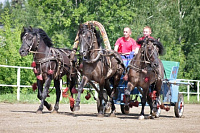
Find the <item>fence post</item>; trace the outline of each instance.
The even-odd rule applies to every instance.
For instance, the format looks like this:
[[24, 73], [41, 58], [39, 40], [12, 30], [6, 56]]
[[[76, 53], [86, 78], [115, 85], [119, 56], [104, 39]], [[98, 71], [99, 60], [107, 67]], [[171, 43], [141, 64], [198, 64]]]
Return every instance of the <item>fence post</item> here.
[[[190, 87], [191, 86], [187, 85], [187, 99], [189, 102], [190, 94]], [[190, 83], [188, 80], [188, 85]]]
[[17, 99], [19, 102], [20, 98], [20, 67], [18, 67], [17, 70]]
[[60, 101], [62, 101], [62, 94], [63, 90], [62, 87], [63, 83], [62, 85], [62, 79], [60, 79], [60, 91], [61, 89]]
[[199, 83], [200, 81], [198, 81], [197, 84], [197, 100], [199, 103]]

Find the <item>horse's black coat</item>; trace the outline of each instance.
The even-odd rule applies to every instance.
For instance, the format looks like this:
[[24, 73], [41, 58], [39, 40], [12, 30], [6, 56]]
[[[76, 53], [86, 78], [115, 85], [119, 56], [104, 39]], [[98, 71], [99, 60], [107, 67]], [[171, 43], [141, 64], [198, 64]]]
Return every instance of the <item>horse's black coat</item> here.
[[[92, 24], [84, 25], [81, 24], [78, 32], [79, 44], [80, 49], [79, 52], [82, 58], [83, 69], [82, 70], [82, 80], [78, 89], [78, 93], [75, 106], [75, 111], [79, 110], [80, 98], [81, 92], [84, 86], [89, 82], [94, 81], [98, 83], [99, 84], [99, 88], [97, 91], [99, 95], [98, 96], [98, 115], [101, 115], [100, 116], [104, 114], [103, 99], [106, 103], [107, 101], [104, 94], [105, 94], [104, 88], [106, 89], [106, 93], [110, 96], [110, 99], [106, 106], [111, 106], [112, 111], [111, 112], [112, 115], [114, 115], [115, 109], [113, 98], [116, 92], [116, 90], [120, 80], [120, 78], [124, 70], [123, 63], [122, 59], [118, 53], [112, 50], [106, 50], [102, 48], [101, 43], [102, 41], [99, 34], [95, 28]], [[111, 91], [110, 84], [109, 79], [110, 79], [113, 78], [114, 80], [113, 88]]]
[[[125, 112], [129, 113], [128, 112], [129, 110], [129, 106], [130, 94], [131, 90], [137, 87], [140, 91], [142, 95], [141, 104], [142, 102], [142, 107], [140, 119], [144, 116], [144, 107], [147, 99], [150, 106], [150, 115], [152, 115], [152, 110], [156, 113], [157, 113], [157, 106], [159, 103], [159, 97], [162, 83], [164, 76], [164, 70], [163, 65], [161, 61], [158, 56], [160, 55], [158, 54], [163, 52], [163, 47], [161, 43], [156, 40], [148, 39], [150, 38], [145, 38], [145, 39], [137, 43], [141, 44], [141, 47], [138, 53], [131, 61], [128, 67], [128, 74], [127, 72], [128, 78], [128, 83], [127, 88], [125, 91], [126, 100], [125, 105]], [[149, 88], [150, 85], [154, 86], [153, 87], [151, 91], [156, 91], [156, 100], [151, 98]], [[154, 109], [153, 106], [153, 102], [156, 106]], [[143, 89], [141, 91], [140, 87], [141, 88]], [[152, 116], [150, 117], [153, 118]]]
[[[23, 28], [23, 30], [21, 34], [21, 37], [22, 45], [19, 51], [19, 52], [22, 57], [27, 55], [30, 53], [28, 52], [33, 52], [33, 57], [35, 64], [34, 68], [34, 72], [37, 77], [38, 94], [38, 98], [42, 101], [37, 111], [37, 113], [41, 113], [43, 109], [43, 105], [44, 105], [50, 110], [52, 109], [51, 105], [45, 100], [48, 94], [48, 91], [52, 80], [54, 80], [54, 85], [56, 89], [56, 102], [54, 107], [54, 111], [58, 112], [59, 106], [59, 101], [61, 92], [60, 87], [60, 80], [62, 76], [66, 75], [70, 85], [70, 92], [75, 85], [75, 84], [77, 76], [74, 62], [71, 62], [69, 58], [71, 51], [67, 49], [52, 48], [53, 44], [51, 40], [45, 32], [45, 31], [39, 28], [35, 28], [29, 27], [27, 28]], [[73, 110], [73, 106], [69, 107]], [[44, 87], [43, 89], [43, 85], [44, 83]]]

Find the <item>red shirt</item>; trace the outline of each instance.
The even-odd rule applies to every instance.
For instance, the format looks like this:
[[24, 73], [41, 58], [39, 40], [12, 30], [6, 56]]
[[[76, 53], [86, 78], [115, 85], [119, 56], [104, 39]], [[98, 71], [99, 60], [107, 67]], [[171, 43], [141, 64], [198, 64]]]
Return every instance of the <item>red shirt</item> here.
[[121, 37], [116, 41], [115, 46], [118, 45], [119, 46], [118, 49], [118, 53], [129, 53], [136, 49], [136, 48], [140, 48], [140, 45], [137, 44], [135, 40], [131, 38], [127, 41], [126, 41], [124, 37]]
[[[143, 37], [140, 38], [136, 41], [140, 41], [145, 39], [144, 35]], [[154, 39], [154, 38], [150, 36], [147, 38], [151, 38]]]

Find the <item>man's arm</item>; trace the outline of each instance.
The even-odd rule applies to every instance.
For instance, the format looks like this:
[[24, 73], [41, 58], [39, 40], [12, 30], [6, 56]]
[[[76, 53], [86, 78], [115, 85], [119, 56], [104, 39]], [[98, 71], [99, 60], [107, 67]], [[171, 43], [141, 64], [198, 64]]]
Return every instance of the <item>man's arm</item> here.
[[137, 47], [134, 51], [135, 56], [138, 52], [139, 50], [139, 47]]
[[114, 51], [118, 52], [119, 45], [115, 45], [114, 50]]

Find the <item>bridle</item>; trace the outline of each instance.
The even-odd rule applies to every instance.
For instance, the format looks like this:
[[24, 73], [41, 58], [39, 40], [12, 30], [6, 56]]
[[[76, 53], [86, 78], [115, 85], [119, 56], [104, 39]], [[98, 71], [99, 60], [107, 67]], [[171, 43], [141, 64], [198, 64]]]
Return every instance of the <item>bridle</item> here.
[[[150, 64], [154, 62], [152, 61], [151, 60], [151, 59], [156, 52], [156, 55], [158, 55], [158, 53], [156, 45], [155, 45], [151, 42], [153, 44], [149, 44], [149, 42], [145, 41], [139, 51], [141, 55], [141, 60], [135, 60], [135, 59], [137, 55], [133, 58], [133, 61], [136, 62], [141, 62], [141, 63], [143, 62], [145, 67], [143, 68], [140, 63], [139, 67], [138, 65], [137, 67], [134, 62], [133, 64], [130, 63], [127, 68], [127, 69], [131, 68], [139, 72], [143, 72], [145, 73], [148, 71], [144, 69], [147, 68], [147, 69], [150, 67], [147, 67], [152, 65]], [[153, 45], [150, 47], [154, 48], [152, 49], [150, 55], [148, 50], [149, 46], [149, 45]], [[152, 70], [154, 69], [153, 67]]]
[[22, 39], [23, 43], [26, 43], [27, 44], [29, 48], [28, 52], [36, 52], [38, 48], [40, 41], [40, 37], [37, 33], [36, 37], [37, 35], [37, 43], [36, 47], [34, 51], [31, 51], [32, 48], [35, 42], [34, 41], [34, 36], [31, 40], [27, 39], [28, 32], [27, 34], [26, 32]]
[[[158, 53], [156, 45], [155, 45], [151, 42], [150, 41], [151, 44], [148, 43], [150, 42], [147, 43], [142, 46], [144, 46], [143, 49], [144, 49], [143, 52], [144, 60], [147, 64], [147, 62], [150, 63], [151, 63], [151, 59], [155, 52], [157, 56], [158, 54]], [[153, 48], [151, 51], [151, 52], [149, 55], [148, 48], [149, 50], [149, 46]], [[151, 45], [153, 46], [150, 46]]]
[[[80, 34], [80, 39], [79, 39], [81, 43], [83, 39], [85, 43], [86, 42], [85, 44], [87, 44], [89, 48], [88, 51], [91, 51], [93, 49], [94, 45], [92, 44], [96, 41], [94, 41], [95, 36], [93, 30], [85, 29], [82, 31], [83, 35]], [[91, 36], [91, 41], [90, 42], [84, 37], [87, 35], [84, 35], [88, 32], [89, 32]]]
[[[97, 41], [95, 40], [96, 38], [95, 34], [92, 29], [88, 30], [90, 29], [83, 29], [82, 31], [83, 35], [81, 34], [79, 34], [79, 43], [83, 42], [82, 41], [83, 39], [85, 43], [88, 47], [88, 50], [83, 52], [87, 55], [89, 52], [99, 51], [97, 57], [96, 55], [95, 59], [89, 60], [84, 57], [85, 56], [81, 57], [84, 59], [82, 60], [88, 63], [93, 63], [97, 61], [103, 53], [102, 49], [94, 49], [94, 43]], [[90, 42], [86, 39], [85, 35], [88, 31], [89, 32], [91, 36], [90, 35], [91, 40]], [[81, 46], [83, 50], [83, 45], [81, 45]]]

